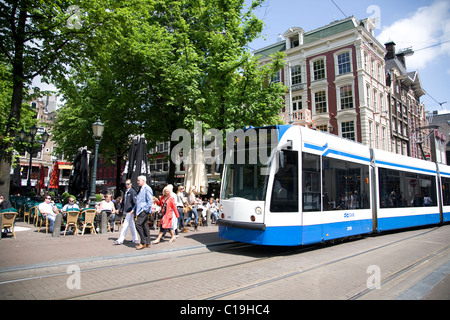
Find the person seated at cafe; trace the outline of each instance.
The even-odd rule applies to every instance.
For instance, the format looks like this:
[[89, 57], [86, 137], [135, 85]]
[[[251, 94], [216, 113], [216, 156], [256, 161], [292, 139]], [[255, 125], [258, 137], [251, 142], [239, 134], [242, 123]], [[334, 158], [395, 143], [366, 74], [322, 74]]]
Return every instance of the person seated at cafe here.
[[68, 203], [65, 205], [64, 206], [61, 211], [65, 213], [68, 211], [75, 210], [80, 210], [80, 209], [77, 203], [75, 203], [75, 200], [71, 195], [68, 200]]
[[111, 216], [110, 214], [109, 219], [110, 221], [114, 221], [116, 212], [116, 209], [113, 201], [112, 200], [112, 196], [111, 194], [107, 194], [105, 197], [105, 200], [102, 201], [99, 206], [97, 212], [102, 212], [103, 210], [107, 210], [111, 211]]
[[51, 202], [52, 198], [49, 194], [48, 194], [44, 196], [44, 202], [40, 203], [38, 207], [39, 211], [45, 219], [47, 219], [50, 223], [50, 232], [53, 232], [53, 229], [56, 217], [58, 210], [56, 206]]
[[3, 196], [0, 196], [0, 211], [1, 211], [12, 208], [11, 203], [7, 200], [5, 200]]

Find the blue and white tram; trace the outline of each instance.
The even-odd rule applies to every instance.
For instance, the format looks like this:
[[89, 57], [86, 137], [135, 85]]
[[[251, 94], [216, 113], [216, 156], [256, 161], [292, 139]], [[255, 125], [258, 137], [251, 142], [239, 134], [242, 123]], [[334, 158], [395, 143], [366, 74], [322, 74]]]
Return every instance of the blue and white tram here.
[[[262, 245], [303, 245], [356, 235], [415, 226], [446, 222], [450, 217], [450, 167], [378, 150], [329, 134], [298, 126], [280, 125], [235, 132], [227, 137], [227, 154], [225, 162], [221, 190], [221, 201], [223, 212], [219, 220], [219, 234], [221, 238]], [[445, 177], [440, 188], [441, 174]]]

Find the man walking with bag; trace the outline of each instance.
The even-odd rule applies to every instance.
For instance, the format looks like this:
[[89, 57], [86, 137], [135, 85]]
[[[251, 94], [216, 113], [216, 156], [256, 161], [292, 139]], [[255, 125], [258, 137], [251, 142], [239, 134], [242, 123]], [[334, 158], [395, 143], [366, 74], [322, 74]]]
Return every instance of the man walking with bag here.
[[137, 179], [138, 185], [140, 186], [140, 190], [137, 196], [136, 204], [131, 213], [136, 215], [136, 229], [139, 234], [140, 238], [140, 244], [136, 248], [136, 250], [140, 250], [151, 245], [150, 238], [150, 232], [148, 224], [148, 215], [151, 211], [153, 200], [153, 192], [150, 186], [146, 184], [146, 176], [139, 176]]

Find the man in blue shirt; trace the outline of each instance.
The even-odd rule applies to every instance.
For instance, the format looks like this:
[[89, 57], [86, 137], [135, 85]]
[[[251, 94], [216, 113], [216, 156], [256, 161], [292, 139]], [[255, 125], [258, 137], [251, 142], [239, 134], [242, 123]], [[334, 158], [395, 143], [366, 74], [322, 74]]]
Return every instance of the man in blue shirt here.
[[139, 176], [137, 179], [138, 185], [140, 186], [140, 190], [137, 196], [136, 203], [132, 211], [136, 216], [136, 228], [138, 233], [140, 237], [140, 244], [135, 249], [140, 250], [146, 247], [150, 247], [151, 243], [150, 238], [150, 232], [148, 224], [148, 213], [150, 213], [153, 201], [153, 192], [150, 186], [146, 185], [146, 176]]

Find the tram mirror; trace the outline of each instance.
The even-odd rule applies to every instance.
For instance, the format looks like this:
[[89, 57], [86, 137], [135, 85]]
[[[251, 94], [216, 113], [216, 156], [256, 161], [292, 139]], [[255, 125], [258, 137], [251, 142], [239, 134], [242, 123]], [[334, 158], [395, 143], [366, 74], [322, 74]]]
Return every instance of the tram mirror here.
[[293, 145], [292, 140], [288, 140], [285, 144], [282, 145], [281, 150], [292, 150]]
[[280, 168], [284, 168], [285, 166], [285, 155], [283, 150], [280, 150], [279, 153], [279, 166]]

